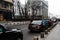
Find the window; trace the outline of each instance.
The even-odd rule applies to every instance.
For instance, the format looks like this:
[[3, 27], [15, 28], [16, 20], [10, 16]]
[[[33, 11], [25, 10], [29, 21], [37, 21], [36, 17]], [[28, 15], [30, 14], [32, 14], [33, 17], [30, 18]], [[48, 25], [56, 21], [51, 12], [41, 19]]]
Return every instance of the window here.
[[2, 4], [2, 7], [7, 8], [9, 7], [9, 4], [5, 2], [0, 3]]

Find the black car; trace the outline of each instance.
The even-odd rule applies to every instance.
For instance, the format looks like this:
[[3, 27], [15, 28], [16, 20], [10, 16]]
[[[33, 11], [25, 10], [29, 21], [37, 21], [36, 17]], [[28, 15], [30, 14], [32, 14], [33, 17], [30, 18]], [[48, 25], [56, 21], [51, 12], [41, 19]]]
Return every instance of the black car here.
[[44, 21], [43, 19], [41, 24], [44, 29], [45, 30], [53, 25], [52, 21], [49, 19], [44, 19]]
[[49, 25], [47, 26], [52, 26], [53, 25], [53, 21], [50, 19], [48, 22]]
[[42, 20], [35, 20], [33, 21], [29, 24], [28, 29], [31, 31], [42, 31], [42, 27], [41, 24]]
[[3, 27], [5, 26], [0, 25], [0, 40], [23, 40], [23, 34], [21, 30], [19, 29], [11, 29], [13, 28], [7, 29]]

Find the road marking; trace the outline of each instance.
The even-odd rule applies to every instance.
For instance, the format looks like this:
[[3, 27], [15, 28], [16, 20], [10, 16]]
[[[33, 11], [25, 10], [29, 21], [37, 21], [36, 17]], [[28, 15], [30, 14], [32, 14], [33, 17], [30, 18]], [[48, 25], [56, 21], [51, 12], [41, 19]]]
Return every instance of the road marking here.
[[29, 28], [24, 28], [20, 30], [25, 30]]

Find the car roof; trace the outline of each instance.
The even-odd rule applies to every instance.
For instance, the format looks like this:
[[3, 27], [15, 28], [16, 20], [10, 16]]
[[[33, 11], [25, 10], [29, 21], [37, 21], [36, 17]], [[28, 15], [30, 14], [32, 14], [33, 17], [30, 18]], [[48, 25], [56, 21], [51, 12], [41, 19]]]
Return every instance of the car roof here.
[[33, 20], [35, 21], [31, 21], [34, 22], [42, 22], [42, 20]]

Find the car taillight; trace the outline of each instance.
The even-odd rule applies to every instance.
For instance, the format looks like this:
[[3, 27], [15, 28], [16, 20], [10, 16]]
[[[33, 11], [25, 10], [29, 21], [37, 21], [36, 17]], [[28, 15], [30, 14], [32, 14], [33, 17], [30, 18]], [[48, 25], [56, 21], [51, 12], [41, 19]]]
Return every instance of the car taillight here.
[[38, 25], [37, 28], [38, 29], [40, 29], [42, 27]]

